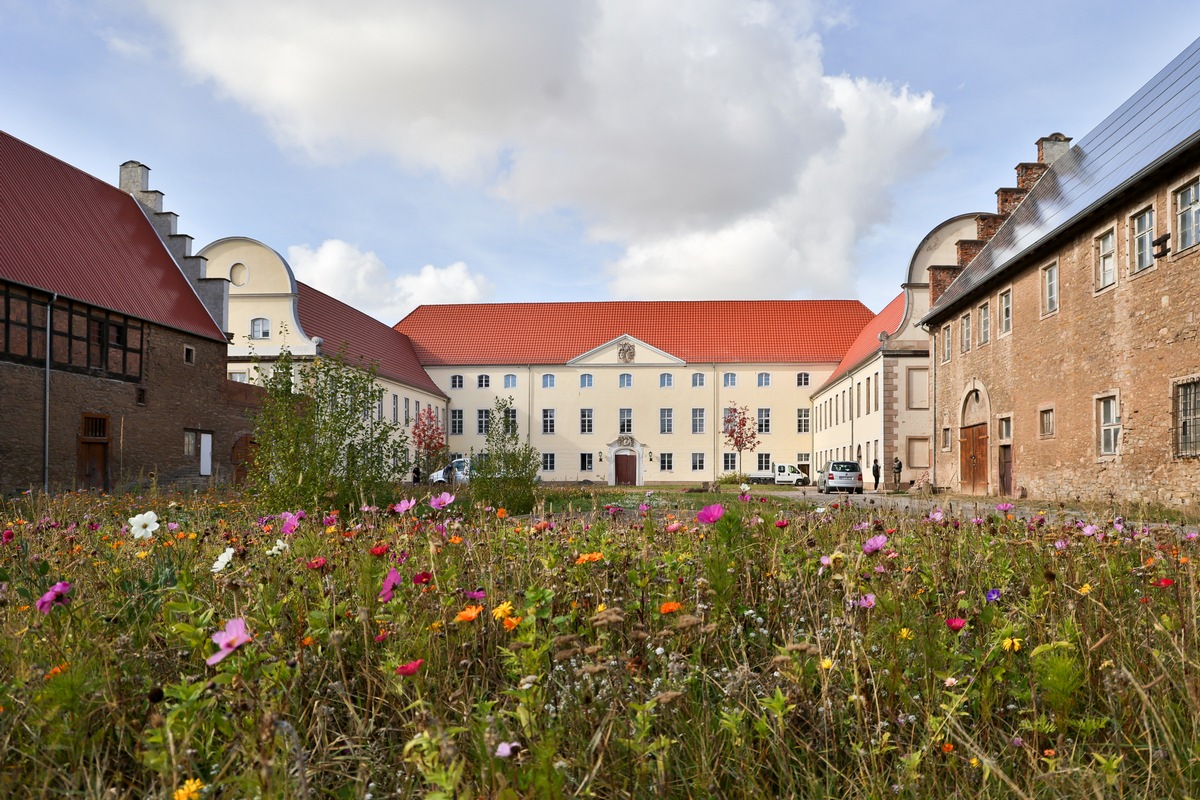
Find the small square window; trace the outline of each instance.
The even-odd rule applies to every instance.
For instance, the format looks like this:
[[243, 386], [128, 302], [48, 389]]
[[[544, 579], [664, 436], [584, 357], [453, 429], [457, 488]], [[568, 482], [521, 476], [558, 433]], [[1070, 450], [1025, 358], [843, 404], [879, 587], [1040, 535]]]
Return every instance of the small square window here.
[[764, 471], [768, 471], [772, 469], [771, 456], [769, 453], [757, 453], [757, 470], [761, 472]]
[[723, 470], [727, 472], [732, 472], [737, 470], [737, 453], [723, 453]]
[[184, 361], [186, 364], [193, 365], [196, 363], [196, 351], [194, 347], [188, 346], [184, 346]]
[[997, 433], [998, 437], [1001, 441], [1009, 441], [1012, 437], [1012, 418], [1007, 416], [998, 418], [998, 429]]
[[555, 470], [555, 453], [542, 453], [542, 471], [550, 472]]
[[661, 453], [659, 456], [659, 465], [660, 471], [668, 472], [673, 470], [673, 453]]
[[580, 468], [581, 472], [589, 473], [593, 471], [593, 454], [589, 452], [580, 454]]
[[704, 462], [705, 460], [704, 453], [691, 453], [691, 466], [693, 471], [700, 471], [704, 469]]

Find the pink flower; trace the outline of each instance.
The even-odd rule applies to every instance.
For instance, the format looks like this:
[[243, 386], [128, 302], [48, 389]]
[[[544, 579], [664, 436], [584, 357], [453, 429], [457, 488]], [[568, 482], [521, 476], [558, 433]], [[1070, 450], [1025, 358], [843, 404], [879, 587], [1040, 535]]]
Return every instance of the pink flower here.
[[715, 504], [702, 508], [697, 514], [696, 520], [703, 524], [711, 524], [721, 519], [724, 513], [724, 507], [720, 504]]
[[669, 533], [674, 533], [680, 530], [682, 524], [678, 522], [672, 522], [666, 526], [665, 530]]
[[403, 514], [413, 509], [416, 504], [416, 500], [412, 499], [405, 499], [390, 506], [390, 510], [398, 514]]
[[49, 614], [53, 606], [60, 605], [66, 605], [69, 600], [69, 596], [72, 590], [72, 585], [68, 582], [63, 581], [55, 584], [35, 603], [38, 611], [44, 614]]
[[217, 664], [234, 651], [252, 640], [252, 636], [247, 632], [244, 618], [234, 618], [227, 622], [224, 630], [212, 634], [212, 641], [219, 646], [218, 651], [206, 659], [206, 663], [211, 666]]
[[966, 620], [962, 618], [948, 618], [945, 622], [948, 628], [952, 631], [957, 633], [957, 632], [961, 631], [966, 624]]
[[417, 585], [421, 585], [429, 583], [433, 577], [431, 573], [422, 571], [415, 574], [412, 579], [413, 583]]
[[10, 529], [4, 529], [2, 536], [2, 540], [4, 544], [8, 544], [12, 542], [15, 537], [15, 533]]
[[454, 501], [455, 497], [447, 492], [443, 492], [442, 494], [430, 498], [429, 505], [436, 510], [441, 510], [443, 509]]
[[517, 740], [510, 742], [502, 742], [498, 744], [495, 753], [495, 757], [502, 759], [506, 759], [512, 756], [521, 746]]
[[319, 570], [324, 568], [328, 563], [326, 557], [317, 557], [306, 563], [307, 568], [314, 570]]
[[859, 607], [867, 609], [875, 607], [876, 599], [874, 594], [865, 594], [858, 602]]
[[323, 524], [327, 527], [334, 526], [337, 524], [338, 520], [337, 516], [333, 514], [329, 514], [324, 516], [323, 520]]
[[787, 519], [780, 519], [775, 521], [775, 527], [783, 529], [787, 527], [789, 523]]
[[422, 665], [423, 663], [423, 659], [417, 659], [398, 666], [395, 671], [396, 674], [405, 677], [410, 677], [416, 674]]
[[288, 512], [283, 512], [280, 516], [282, 523], [280, 531], [281, 535], [286, 536], [293, 535], [298, 527], [300, 520], [298, 516]]
[[862, 550], [864, 554], [872, 554], [881, 550], [887, 545], [888, 537], [883, 534], [879, 534], [869, 538], [862, 544]]
[[393, 598], [395, 589], [401, 584], [402, 578], [398, 570], [393, 566], [384, 579], [381, 590], [378, 596], [379, 601], [385, 603], [389, 602]]

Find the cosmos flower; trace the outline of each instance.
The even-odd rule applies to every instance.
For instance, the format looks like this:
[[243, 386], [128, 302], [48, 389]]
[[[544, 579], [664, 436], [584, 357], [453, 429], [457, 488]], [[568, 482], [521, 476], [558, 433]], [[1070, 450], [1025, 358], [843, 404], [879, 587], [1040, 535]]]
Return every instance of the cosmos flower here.
[[224, 570], [230, 563], [236, 552], [233, 547], [228, 547], [216, 559], [210, 568], [212, 573], [218, 573]]
[[423, 664], [423, 659], [417, 659], [395, 667], [395, 673], [403, 677], [410, 677], [416, 674]]
[[390, 602], [393, 598], [395, 589], [402, 583], [402, 578], [398, 570], [393, 566], [384, 578], [381, 589], [378, 595], [378, 601], [385, 603]]
[[703, 508], [698, 512], [696, 517], [697, 521], [703, 524], [711, 524], [717, 522], [724, 514], [724, 507], [720, 504], [714, 504]]
[[152, 511], [148, 511], [133, 517], [128, 520], [129, 525], [133, 538], [139, 540], [151, 538], [159, 526], [156, 513]]
[[416, 506], [416, 499], [406, 499], [389, 506], [390, 510], [397, 514], [403, 514], [411, 510]]
[[277, 539], [275, 545], [267, 551], [267, 556], [277, 556], [281, 554], [289, 548], [289, 545], [282, 539]]
[[455, 496], [443, 491], [440, 495], [429, 498], [429, 505], [435, 510], [441, 510], [453, 503]]
[[252, 636], [248, 634], [244, 618], [233, 618], [227, 622], [224, 630], [213, 633], [212, 640], [219, 647], [218, 651], [206, 659], [206, 663], [211, 666], [216, 664], [245, 644], [252, 640]]
[[874, 594], [869, 593], [862, 596], [858, 602], [858, 606], [865, 609], [875, 608], [876, 598]]
[[433, 577], [431, 573], [424, 571], [415, 574], [412, 579], [413, 583], [417, 585], [429, 584]]
[[871, 537], [864, 542], [862, 546], [862, 550], [864, 554], [872, 554], [881, 550], [887, 545], [888, 537], [883, 534], [879, 534]]
[[37, 610], [43, 614], [49, 614], [52, 608], [59, 605], [66, 605], [69, 601], [72, 588], [71, 582], [61, 581], [52, 586], [48, 591], [37, 600], [36, 605]]

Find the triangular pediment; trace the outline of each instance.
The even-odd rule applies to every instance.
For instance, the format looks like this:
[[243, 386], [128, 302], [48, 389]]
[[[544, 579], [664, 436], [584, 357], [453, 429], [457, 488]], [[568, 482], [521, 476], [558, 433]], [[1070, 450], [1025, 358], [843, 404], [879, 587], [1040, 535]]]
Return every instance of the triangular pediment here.
[[665, 351], [659, 349], [627, 334], [623, 334], [568, 361], [568, 365], [584, 366], [659, 365], [686, 365], [685, 361]]

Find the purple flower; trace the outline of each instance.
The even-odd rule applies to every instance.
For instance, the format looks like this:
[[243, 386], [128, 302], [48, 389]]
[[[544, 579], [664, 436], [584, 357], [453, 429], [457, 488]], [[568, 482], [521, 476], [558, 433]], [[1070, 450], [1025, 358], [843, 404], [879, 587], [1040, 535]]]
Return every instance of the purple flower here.
[[866, 609], [874, 608], [876, 603], [876, 598], [874, 594], [864, 594], [858, 602], [859, 607]]
[[943, 521], [944, 517], [943, 511], [939, 508], [935, 508], [933, 512], [930, 513], [927, 519], [932, 522], [939, 522]]
[[430, 498], [429, 505], [435, 510], [441, 510], [452, 503], [454, 501], [455, 497], [447, 492], [443, 492], [442, 494]]
[[511, 757], [516, 751], [520, 749], [520, 744], [517, 740], [510, 742], [501, 742], [497, 747], [495, 753], [495, 757], [505, 759]]
[[298, 527], [300, 519], [297, 515], [284, 511], [280, 516], [282, 523], [280, 531], [281, 535], [285, 536], [289, 536], [294, 534]]
[[724, 515], [724, 507], [720, 504], [714, 504], [703, 508], [698, 512], [696, 517], [697, 521], [703, 524], [712, 524], [719, 520]]
[[416, 500], [412, 499], [405, 499], [390, 506], [390, 510], [397, 514], [403, 514], [414, 508], [416, 504]]
[[1060, 539], [1054, 543], [1055, 548], [1060, 551], [1065, 550], [1068, 546], [1068, 542]]
[[403, 582], [401, 575], [395, 567], [392, 567], [384, 579], [381, 590], [378, 596], [379, 601], [385, 603], [389, 602], [393, 598], [395, 589]]
[[478, 590], [470, 591], [464, 590], [463, 594], [468, 599], [478, 601], [484, 600], [486, 596], [486, 591], [482, 589], [476, 589]]
[[211, 638], [214, 643], [218, 645], [219, 650], [207, 659], [206, 663], [211, 666], [217, 664], [234, 651], [252, 640], [252, 636], [247, 632], [244, 618], [234, 618], [227, 622], [224, 630], [214, 633]]
[[887, 545], [888, 537], [884, 534], [880, 534], [871, 537], [864, 542], [862, 546], [863, 553], [869, 555], [877, 552], [881, 550]]
[[53, 606], [60, 605], [66, 605], [69, 600], [69, 596], [72, 590], [72, 586], [70, 582], [62, 581], [53, 585], [36, 603], [37, 610], [44, 614], [49, 614]]
[[1001, 590], [994, 588], [986, 591], [985, 598], [986, 602], [990, 603], [995, 602], [999, 599], [1001, 595]]
[[1098, 531], [1098, 527], [1095, 525], [1088, 525], [1082, 528], [1083, 535], [1088, 536], [1094, 536]]
[[1011, 503], [1005, 502], [1003, 503], [996, 504], [995, 508], [998, 512], [1002, 513], [1006, 513], [1012, 510], [1015, 506]]
[[743, 492], [738, 495], [739, 501], [744, 502], [748, 502], [751, 498], [750, 493]]

